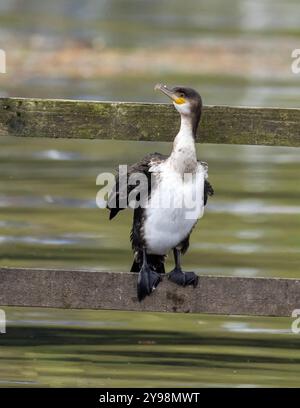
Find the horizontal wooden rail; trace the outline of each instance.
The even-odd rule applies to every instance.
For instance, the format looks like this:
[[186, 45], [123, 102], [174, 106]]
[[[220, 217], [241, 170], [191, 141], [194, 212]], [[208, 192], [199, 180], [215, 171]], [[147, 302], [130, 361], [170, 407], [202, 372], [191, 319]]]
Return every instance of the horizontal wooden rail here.
[[70, 270], [48, 270], [0, 268], [0, 306], [21, 306], [82, 309], [104, 309], [134, 311], [179, 312], [245, 315], [290, 316], [294, 309], [300, 308], [300, 280], [289, 279], [226, 277], [200, 276], [199, 283], [197, 288], [188, 287], [182, 288], [164, 278], [153, 294], [140, 303], [137, 299], [136, 292], [137, 274], [131, 273], [97, 272]]
[[[154, 141], [172, 141], [178, 129], [179, 118], [172, 105], [168, 104], [134, 103], [117, 103], [67, 100], [31, 99], [13, 98], [0, 98], [0, 136], [47, 137], [53, 138], [108, 139]], [[220, 106], [205, 106], [198, 139], [207, 143], [240, 144], [265, 145], [300, 146], [300, 109], [264, 108], [259, 108]]]

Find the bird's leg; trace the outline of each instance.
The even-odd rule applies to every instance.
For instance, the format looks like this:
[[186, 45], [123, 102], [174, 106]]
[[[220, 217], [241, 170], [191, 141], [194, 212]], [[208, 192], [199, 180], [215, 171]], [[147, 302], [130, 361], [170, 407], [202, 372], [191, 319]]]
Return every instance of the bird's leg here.
[[183, 286], [192, 285], [196, 287], [198, 283], [198, 276], [193, 272], [183, 272], [181, 268], [180, 252], [181, 251], [174, 247], [173, 254], [174, 252], [175, 267], [168, 275], [168, 279], [177, 284]]
[[147, 258], [146, 249], [143, 249], [143, 261], [142, 266], [139, 272], [138, 280], [137, 285], [137, 291], [138, 299], [139, 301], [143, 300], [146, 296], [151, 294], [151, 293], [157, 286], [161, 280], [161, 278], [159, 274], [153, 270], [149, 264], [148, 265]]

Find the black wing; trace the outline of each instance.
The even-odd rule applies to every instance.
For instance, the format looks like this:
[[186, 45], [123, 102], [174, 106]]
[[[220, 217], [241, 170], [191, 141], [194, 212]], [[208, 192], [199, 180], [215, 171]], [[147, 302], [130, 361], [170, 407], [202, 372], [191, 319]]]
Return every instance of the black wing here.
[[214, 190], [212, 186], [208, 180], [207, 181], [208, 173], [208, 165], [206, 162], [202, 161], [198, 161], [199, 164], [203, 167], [206, 174], [204, 184], [204, 205], [206, 205], [208, 200], [208, 196], [213, 196], [214, 194]]
[[[109, 220], [113, 219], [118, 213], [120, 211], [125, 208], [120, 206], [120, 202], [128, 204], [128, 197], [130, 193], [136, 186], [127, 184], [126, 188], [120, 188], [119, 181], [119, 172], [116, 175], [116, 182], [108, 198], [107, 207], [110, 211]], [[151, 174], [149, 171], [150, 167], [155, 164], [158, 164], [163, 161], [168, 157], [159, 153], [154, 153], [146, 156], [140, 161], [128, 167], [127, 176], [127, 180], [132, 174], [137, 173], [142, 173], [146, 175], [148, 179], [148, 190], [151, 186], [150, 180]], [[150, 191], [147, 192], [150, 193]]]
[[213, 196], [214, 194], [214, 190], [211, 184], [206, 180], [205, 179], [204, 188], [204, 205], [206, 205], [207, 204], [208, 196]]

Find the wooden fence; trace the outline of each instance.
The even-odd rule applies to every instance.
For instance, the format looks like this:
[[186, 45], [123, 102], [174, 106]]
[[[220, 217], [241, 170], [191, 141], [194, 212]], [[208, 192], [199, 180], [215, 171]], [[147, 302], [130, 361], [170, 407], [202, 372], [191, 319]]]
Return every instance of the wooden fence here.
[[[164, 279], [153, 294], [140, 303], [136, 297], [136, 285], [137, 275], [132, 273], [97, 272], [68, 270], [0, 268], [0, 306], [25, 306], [148, 311], [259, 315], [276, 316], [289, 316], [294, 309], [300, 308], [300, 280], [294, 279], [222, 277], [200, 276], [198, 288], [182, 288]], [[156, 141], [172, 141], [179, 124], [179, 118], [172, 105], [167, 104], [98, 102], [12, 98], [0, 98], [0, 136], [94, 139], [106, 139]], [[217, 106], [205, 106], [200, 128], [201, 142], [212, 143], [266, 145], [300, 147], [300, 109], [258, 108]]]

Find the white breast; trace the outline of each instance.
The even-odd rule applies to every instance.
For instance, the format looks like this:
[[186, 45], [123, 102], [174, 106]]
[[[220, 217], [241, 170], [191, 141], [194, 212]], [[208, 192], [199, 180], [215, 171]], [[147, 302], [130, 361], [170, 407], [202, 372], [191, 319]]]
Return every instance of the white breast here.
[[181, 174], [170, 170], [167, 165], [160, 169], [160, 182], [152, 193], [151, 198], [145, 210], [145, 215], [144, 234], [147, 246], [148, 253], [164, 255], [177, 246], [188, 236], [198, 219], [203, 216], [204, 208], [204, 191], [205, 169], [200, 163], [194, 175], [189, 175], [183, 179]]

